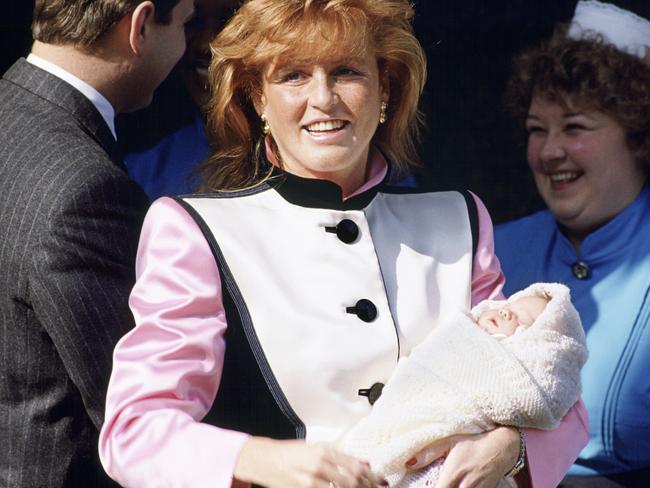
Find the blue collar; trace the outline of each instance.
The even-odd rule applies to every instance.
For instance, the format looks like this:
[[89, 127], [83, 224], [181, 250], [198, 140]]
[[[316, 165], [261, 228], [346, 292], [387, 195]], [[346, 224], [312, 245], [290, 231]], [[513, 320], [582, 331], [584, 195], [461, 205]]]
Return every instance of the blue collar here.
[[[632, 203], [606, 224], [586, 236], [582, 243], [579, 258], [592, 264], [609, 259], [612, 254], [621, 253], [626, 247], [635, 243], [639, 233], [643, 233], [643, 227], [648, 225], [648, 220], [650, 216], [650, 182], [646, 182], [640, 193]], [[557, 228], [558, 248], [560, 259], [570, 264], [575, 261], [577, 254], [574, 247], [556, 224]]]

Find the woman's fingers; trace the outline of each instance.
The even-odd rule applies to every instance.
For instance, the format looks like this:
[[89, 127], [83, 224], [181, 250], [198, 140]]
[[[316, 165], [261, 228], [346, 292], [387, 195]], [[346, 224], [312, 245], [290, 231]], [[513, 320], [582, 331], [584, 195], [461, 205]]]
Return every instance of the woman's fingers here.
[[407, 469], [413, 470], [417, 470], [427, 466], [438, 459], [446, 457], [450, 450], [461, 436], [452, 436], [438, 440], [421, 451], [415, 456], [407, 461], [406, 464]]
[[372, 471], [368, 463], [357, 459], [332, 448], [331, 452], [336, 471], [338, 475], [331, 480], [337, 488], [373, 488], [379, 486], [387, 486], [386, 482], [375, 475]]
[[421, 451], [406, 463], [407, 468], [413, 470], [421, 469], [437, 459], [444, 458], [444, 462], [440, 471], [436, 488], [495, 488], [503, 476], [515, 463], [519, 447], [519, 438], [516, 429], [508, 427], [499, 427], [486, 433], [471, 435], [456, 435], [437, 441]]
[[508, 427], [500, 427], [482, 434], [455, 436], [454, 443], [449, 452], [442, 467], [436, 488], [495, 488], [503, 476], [515, 463], [519, 445], [519, 438], [516, 429]]
[[235, 469], [235, 475], [237, 479], [275, 488], [334, 488], [366, 488], [386, 485], [372, 473], [368, 464], [345, 454], [328, 445], [309, 445], [302, 441], [282, 441], [252, 437], [243, 447]]

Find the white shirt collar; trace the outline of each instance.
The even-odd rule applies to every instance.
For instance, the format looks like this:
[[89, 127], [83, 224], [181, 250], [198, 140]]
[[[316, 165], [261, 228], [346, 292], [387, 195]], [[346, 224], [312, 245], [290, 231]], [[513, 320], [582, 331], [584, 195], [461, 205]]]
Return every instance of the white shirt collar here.
[[116, 139], [115, 122], [115, 110], [107, 99], [98, 91], [87, 83], [58, 66], [50, 62], [45, 60], [34, 54], [30, 53], [26, 58], [28, 62], [46, 71], [70, 84], [79, 91], [87, 98], [89, 99], [99, 112], [111, 131], [111, 132]]

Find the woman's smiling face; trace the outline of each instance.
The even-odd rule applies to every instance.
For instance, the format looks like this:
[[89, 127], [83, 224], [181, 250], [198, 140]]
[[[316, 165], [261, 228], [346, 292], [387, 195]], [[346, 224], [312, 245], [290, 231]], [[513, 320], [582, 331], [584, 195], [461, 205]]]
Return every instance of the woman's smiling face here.
[[588, 234], [609, 221], [629, 205], [639, 193], [645, 180], [645, 175], [642, 165], [629, 145], [622, 125], [614, 118], [597, 110], [574, 107], [565, 107], [559, 103], [534, 96], [529, 110], [526, 127], [529, 134], [527, 150], [528, 160], [540, 194], [558, 222], [566, 228], [571, 240], [577, 245]]
[[285, 170], [302, 177], [327, 179], [341, 186], [345, 196], [363, 183], [370, 143], [379, 123], [380, 108], [382, 101], [388, 102], [388, 94], [380, 77], [376, 56], [367, 51], [365, 55], [351, 58], [333, 57], [310, 62], [280, 59], [269, 65], [263, 75], [262, 94], [257, 107], [258, 112], [266, 118]]

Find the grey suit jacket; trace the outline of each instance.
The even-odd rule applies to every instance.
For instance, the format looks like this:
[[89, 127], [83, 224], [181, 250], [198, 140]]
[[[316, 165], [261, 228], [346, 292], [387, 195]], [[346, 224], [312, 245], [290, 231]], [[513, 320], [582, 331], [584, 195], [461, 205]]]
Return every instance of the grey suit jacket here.
[[134, 258], [142, 219], [148, 203], [142, 190], [127, 177], [111, 132], [91, 102], [69, 84], [21, 59], [0, 79], [0, 447], [0, 487], [40, 488], [112, 486], [97, 460], [97, 438], [103, 415], [105, 391], [111, 370], [113, 346], [134, 323], [126, 301], [134, 280]]

